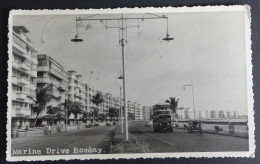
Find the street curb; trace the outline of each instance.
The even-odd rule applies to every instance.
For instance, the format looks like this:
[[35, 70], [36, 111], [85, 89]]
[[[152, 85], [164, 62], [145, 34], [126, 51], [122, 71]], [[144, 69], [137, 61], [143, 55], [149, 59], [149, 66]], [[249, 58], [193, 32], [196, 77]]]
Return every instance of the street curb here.
[[[219, 133], [207, 131], [202, 131], [205, 133], [219, 135], [228, 136], [233, 137], [244, 138], [248, 138], [248, 136], [245, 136], [233, 135], [223, 133]], [[188, 129], [180, 128], [172, 127], [176, 129], [186, 130]]]

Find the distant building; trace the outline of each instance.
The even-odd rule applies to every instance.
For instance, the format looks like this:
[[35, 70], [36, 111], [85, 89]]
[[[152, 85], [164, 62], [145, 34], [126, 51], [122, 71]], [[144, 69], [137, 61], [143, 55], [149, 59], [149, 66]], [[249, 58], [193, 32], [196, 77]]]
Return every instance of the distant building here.
[[150, 113], [150, 108], [146, 106], [144, 106], [142, 107], [143, 111], [143, 120], [147, 121], [151, 120], [151, 113], [150, 115], [151, 111]]
[[93, 87], [88, 84], [85, 84], [85, 108], [86, 112], [93, 112], [93, 108], [94, 106], [93, 102], [91, 100], [94, 94], [95, 96], [96, 92], [93, 88]]
[[200, 117], [198, 118], [208, 118], [208, 111], [207, 110], [203, 110], [201, 111], [200, 112]]
[[128, 113], [130, 113], [134, 115], [135, 114], [134, 103], [133, 105], [132, 101], [128, 101], [127, 104], [128, 109]]
[[231, 118], [232, 116], [230, 111], [226, 111], [226, 118]]
[[176, 112], [178, 120], [179, 119], [185, 119], [185, 109], [177, 109]]
[[193, 119], [194, 117], [194, 112], [193, 111], [189, 109], [185, 109], [184, 112], [184, 118], [187, 119]]
[[[77, 72], [73, 70], [69, 71], [68, 72], [68, 99], [71, 101], [76, 102], [80, 102], [82, 106], [81, 107], [84, 112], [85, 110], [85, 85], [84, 83], [81, 75], [77, 74]], [[70, 115], [69, 122], [70, 123], [74, 124], [76, 123], [75, 120], [76, 119], [73, 113]], [[78, 117], [79, 118], [83, 115], [81, 114], [79, 114]]]
[[238, 112], [236, 111], [233, 112], [233, 117], [236, 118], [240, 117], [239, 116]]
[[220, 112], [219, 110], [219, 118], [225, 118], [225, 113], [222, 109]]
[[134, 101], [133, 106], [134, 110], [135, 120], [138, 120], [139, 121], [143, 119], [143, 114], [140, 104], [138, 104], [135, 102]]
[[217, 111], [215, 110], [211, 110], [210, 113], [210, 118], [217, 118]]

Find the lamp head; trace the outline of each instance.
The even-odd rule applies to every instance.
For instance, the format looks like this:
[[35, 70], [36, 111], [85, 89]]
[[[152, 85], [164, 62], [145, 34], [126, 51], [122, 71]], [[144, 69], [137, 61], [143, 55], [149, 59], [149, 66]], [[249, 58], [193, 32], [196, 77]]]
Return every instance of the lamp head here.
[[175, 39], [173, 38], [171, 38], [167, 32], [165, 39], [164, 37], [162, 40], [166, 41], [170, 41]]
[[82, 42], [83, 40], [84, 39], [79, 39], [77, 34], [76, 34], [74, 39], [71, 39], [72, 42]]

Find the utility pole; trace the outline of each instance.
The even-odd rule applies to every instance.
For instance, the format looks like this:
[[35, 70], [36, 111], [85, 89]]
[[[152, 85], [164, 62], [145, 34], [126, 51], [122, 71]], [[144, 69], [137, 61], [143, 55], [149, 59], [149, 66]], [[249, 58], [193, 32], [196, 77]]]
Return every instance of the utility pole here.
[[[128, 142], [128, 117], [126, 92], [126, 83], [125, 85], [126, 80], [125, 67], [124, 49], [125, 45], [127, 42], [127, 29], [130, 28], [139, 28], [141, 24], [140, 23], [139, 21], [143, 21], [147, 19], [166, 19], [167, 21], [167, 30], [166, 37], [161, 40], [168, 41], [172, 40], [174, 39], [169, 36], [168, 29], [168, 17], [164, 15], [160, 16], [155, 14], [145, 13], [150, 16], [142, 17], [123, 17], [123, 14], [121, 14], [121, 17], [115, 18], [102, 18], [94, 19], [89, 17], [91, 17], [97, 16], [98, 14], [88, 16], [88, 17], [82, 18], [81, 17], [77, 18], [76, 19], [76, 34], [74, 39], [71, 39], [72, 42], [81, 42], [84, 40], [79, 38], [78, 31], [78, 22], [89, 21], [99, 21], [103, 24], [106, 29], [112, 28], [113, 29], [119, 29], [119, 38], [119, 42], [121, 46], [122, 50], [122, 58], [123, 76], [123, 85], [124, 113], [124, 129], [125, 133], [124, 134], [124, 138], [125, 142]], [[137, 25], [135, 26], [128, 26], [127, 24], [127, 20], [137, 20]], [[117, 21], [119, 25], [115, 26], [108, 26], [107, 22], [109, 21]]]

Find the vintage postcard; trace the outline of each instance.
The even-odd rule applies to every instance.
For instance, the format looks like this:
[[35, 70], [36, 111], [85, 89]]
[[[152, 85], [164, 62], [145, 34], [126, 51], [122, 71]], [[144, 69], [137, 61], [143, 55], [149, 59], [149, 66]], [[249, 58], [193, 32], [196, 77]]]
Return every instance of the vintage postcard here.
[[221, 6], [169, 8], [138, 8], [71, 10], [12, 10], [9, 17], [8, 86], [7, 161], [25, 161], [71, 159], [120, 159], [182, 157], [253, 157], [255, 152], [253, 94], [251, 53], [250, 6]]

